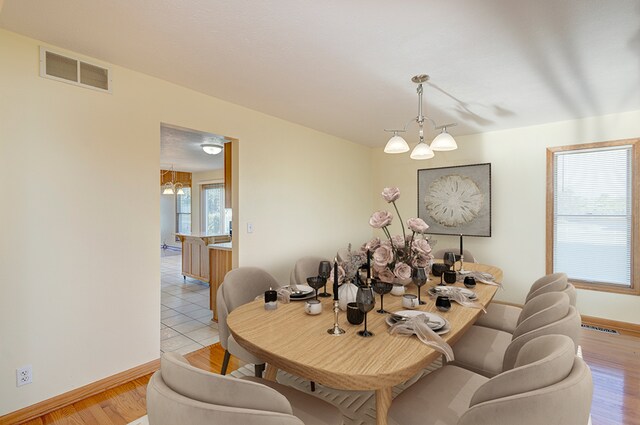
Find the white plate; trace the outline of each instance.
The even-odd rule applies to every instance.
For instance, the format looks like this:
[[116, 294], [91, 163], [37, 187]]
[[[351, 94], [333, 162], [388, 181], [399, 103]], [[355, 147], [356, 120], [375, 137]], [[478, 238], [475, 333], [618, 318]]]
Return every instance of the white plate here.
[[[396, 315], [411, 318], [415, 317], [421, 314], [426, 315], [429, 320], [428, 326], [432, 329], [439, 329], [446, 325], [446, 320], [440, 316], [434, 313], [431, 313], [418, 310], [403, 310], [401, 311], [393, 312], [392, 315]], [[390, 315], [387, 319], [389, 319], [393, 324], [394, 322]]]
[[302, 292], [302, 294], [297, 295], [293, 295], [293, 293], [290, 297], [290, 300], [295, 301], [301, 300], [305, 300], [315, 296], [315, 290], [309, 286], [307, 285], [302, 284], [298, 284], [297, 286], [296, 284], [297, 290]]
[[[448, 333], [450, 330], [450, 325], [448, 321], [437, 314], [415, 310], [405, 310], [392, 313], [408, 317], [414, 317], [420, 314], [425, 314], [429, 319], [429, 325], [432, 321], [440, 323], [441, 320], [443, 324], [439, 329], [433, 329], [436, 334], [441, 335]], [[391, 314], [384, 319], [388, 326], [391, 326], [395, 323], [392, 319]]]

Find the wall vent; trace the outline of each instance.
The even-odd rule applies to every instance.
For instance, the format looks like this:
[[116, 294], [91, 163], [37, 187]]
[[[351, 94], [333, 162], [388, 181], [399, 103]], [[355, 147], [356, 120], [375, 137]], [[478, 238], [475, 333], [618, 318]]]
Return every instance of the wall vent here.
[[56, 52], [41, 46], [40, 49], [40, 76], [43, 77], [79, 86], [101, 91], [111, 93], [112, 83], [110, 73], [110, 69], [81, 59]]
[[619, 333], [617, 330], [596, 326], [584, 324], [581, 324], [582, 329], [583, 328], [592, 330], [611, 334], [618, 335]]

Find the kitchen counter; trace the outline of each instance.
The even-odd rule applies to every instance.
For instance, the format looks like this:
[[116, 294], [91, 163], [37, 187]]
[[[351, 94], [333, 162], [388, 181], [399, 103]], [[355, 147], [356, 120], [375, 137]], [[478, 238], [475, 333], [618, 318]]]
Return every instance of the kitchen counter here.
[[210, 308], [214, 311], [213, 320], [217, 322], [217, 310], [216, 301], [218, 288], [222, 283], [226, 275], [232, 268], [232, 241], [225, 242], [210, 244], [207, 246], [209, 253], [209, 261], [210, 269], [209, 273], [210, 293]]
[[210, 249], [214, 249], [231, 251], [232, 249], [232, 242], [223, 242], [219, 243], [209, 244], [208, 247]]

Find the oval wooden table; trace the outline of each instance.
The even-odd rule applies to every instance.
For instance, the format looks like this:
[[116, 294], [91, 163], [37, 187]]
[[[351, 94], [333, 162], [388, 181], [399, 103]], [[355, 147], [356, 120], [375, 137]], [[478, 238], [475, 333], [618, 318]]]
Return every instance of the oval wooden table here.
[[[348, 324], [345, 312], [340, 312], [339, 323], [346, 333], [339, 336], [329, 335], [326, 330], [333, 326], [332, 298], [322, 298], [323, 312], [319, 315], [311, 316], [304, 313], [304, 302], [280, 303], [276, 310], [266, 312], [263, 301], [255, 301], [237, 308], [227, 317], [228, 327], [239, 344], [268, 363], [265, 378], [274, 380], [278, 369], [282, 369], [293, 374], [333, 388], [352, 390], [375, 390], [377, 424], [387, 424], [387, 412], [392, 400], [392, 387], [409, 379], [433, 362], [441, 354], [422, 343], [415, 337], [406, 337], [391, 335], [387, 332], [388, 326], [385, 322], [386, 314], [380, 314], [373, 310], [368, 315], [368, 329], [374, 333], [374, 337], [362, 338], [355, 333], [363, 327]], [[439, 313], [451, 323], [451, 331], [442, 337], [451, 345], [461, 337], [481, 313], [480, 309], [465, 307], [452, 302], [452, 308], [446, 313], [439, 312], [427, 294], [429, 288], [440, 282], [440, 278], [430, 276], [431, 280], [421, 288], [421, 299], [427, 302], [417, 310]], [[495, 294], [497, 286], [478, 283], [475, 289], [480, 303], [487, 306]], [[496, 267], [472, 263], [464, 263], [465, 269], [491, 273], [497, 282], [502, 282], [502, 271]], [[401, 298], [387, 294], [384, 298], [384, 306], [387, 311], [402, 311]], [[407, 286], [408, 293], [417, 293], [415, 285], [411, 284]], [[379, 295], [376, 295], [376, 309], [379, 309]]]

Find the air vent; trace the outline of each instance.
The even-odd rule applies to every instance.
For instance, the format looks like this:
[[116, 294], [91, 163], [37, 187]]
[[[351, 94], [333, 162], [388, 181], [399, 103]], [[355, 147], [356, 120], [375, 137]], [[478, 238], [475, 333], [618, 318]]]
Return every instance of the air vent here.
[[610, 334], [618, 335], [619, 333], [617, 330], [613, 329], [584, 324], [581, 324], [582, 329], [583, 328]]
[[111, 93], [111, 81], [109, 69], [80, 59], [49, 50], [48, 48], [40, 47], [40, 75], [43, 77], [67, 83], [92, 89]]

